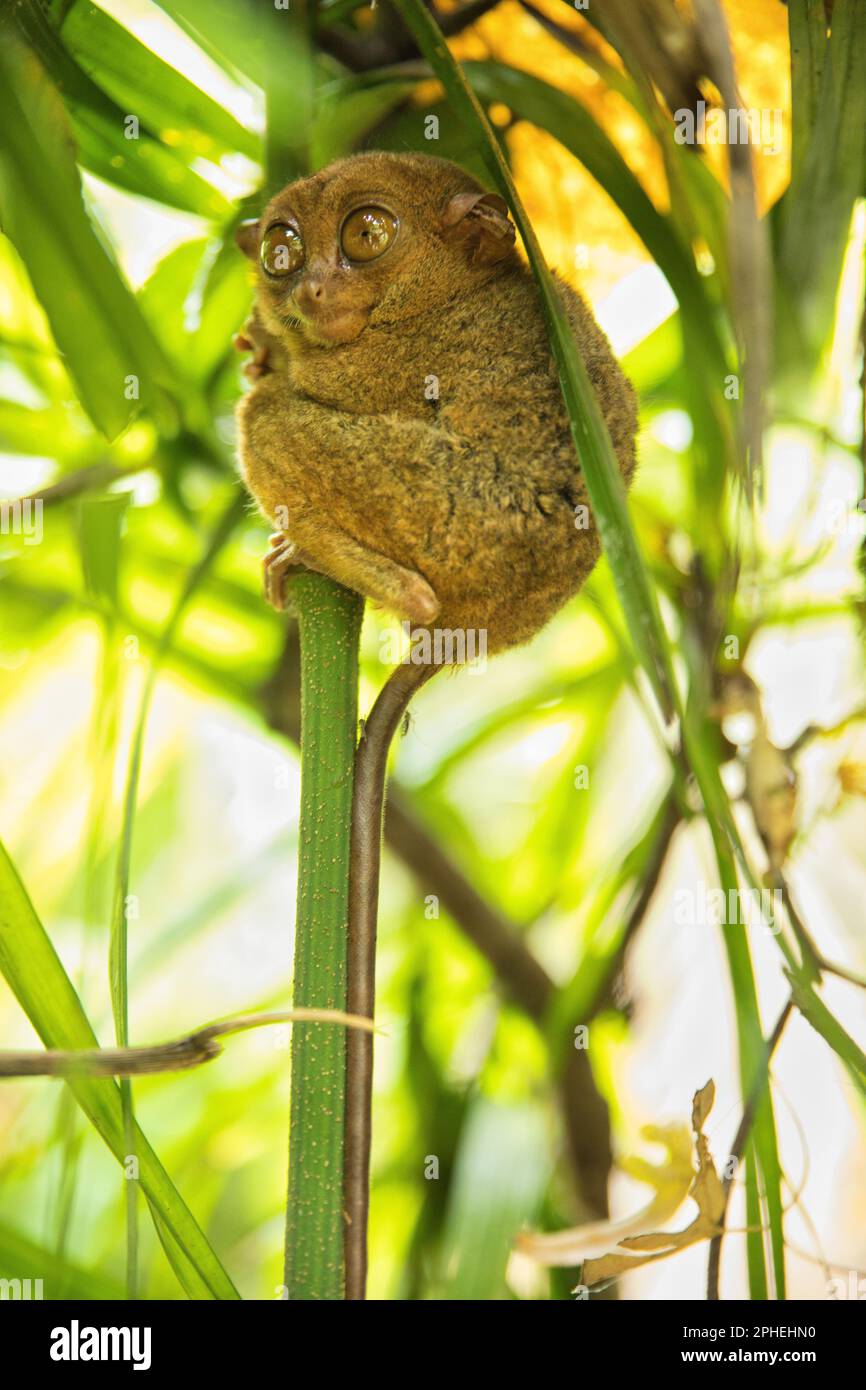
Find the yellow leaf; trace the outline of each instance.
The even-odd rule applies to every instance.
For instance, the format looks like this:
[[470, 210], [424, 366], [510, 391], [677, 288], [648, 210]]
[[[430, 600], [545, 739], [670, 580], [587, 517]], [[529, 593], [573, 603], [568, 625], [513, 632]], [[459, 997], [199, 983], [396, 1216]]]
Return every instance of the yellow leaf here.
[[689, 1226], [678, 1232], [652, 1232], [627, 1237], [619, 1241], [619, 1249], [583, 1263], [583, 1282], [588, 1285], [610, 1280], [643, 1265], [669, 1256], [702, 1240], [710, 1239], [720, 1231], [725, 1208], [724, 1189], [715, 1169], [703, 1127], [713, 1105], [715, 1094], [714, 1082], [710, 1081], [694, 1096], [692, 1114], [698, 1169], [690, 1186], [689, 1195], [698, 1206], [698, 1214]]
[[[633, 1155], [618, 1165], [632, 1176], [655, 1188], [655, 1196], [646, 1207], [625, 1220], [588, 1224], [556, 1233], [521, 1233], [516, 1242], [518, 1250], [546, 1266], [571, 1266], [583, 1263], [583, 1281], [588, 1285], [611, 1279], [718, 1233], [725, 1209], [725, 1192], [716, 1170], [702, 1129], [714, 1103], [715, 1089], [712, 1079], [693, 1097], [692, 1114], [693, 1139], [686, 1125], [664, 1127], [648, 1126], [641, 1131], [644, 1137], [667, 1148], [667, 1160], [659, 1165]], [[698, 1216], [681, 1232], [665, 1232], [652, 1229], [672, 1217], [688, 1196], [697, 1204]]]
[[658, 1164], [638, 1156], [627, 1156], [617, 1165], [629, 1175], [653, 1188], [656, 1192], [649, 1203], [631, 1216], [622, 1220], [591, 1223], [554, 1233], [521, 1232], [516, 1241], [517, 1249], [545, 1266], [571, 1267], [603, 1253], [628, 1237], [671, 1219], [687, 1197], [694, 1178], [692, 1158], [693, 1144], [687, 1125], [645, 1126], [641, 1131], [642, 1138], [667, 1150], [665, 1159]]

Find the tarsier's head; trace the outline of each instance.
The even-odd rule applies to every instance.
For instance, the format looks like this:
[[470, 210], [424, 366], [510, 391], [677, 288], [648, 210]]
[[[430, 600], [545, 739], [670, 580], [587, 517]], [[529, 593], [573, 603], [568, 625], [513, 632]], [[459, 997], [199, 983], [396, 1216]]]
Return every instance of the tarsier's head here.
[[355, 341], [366, 329], [394, 325], [444, 303], [477, 284], [484, 283], [515, 258], [515, 231], [504, 200], [483, 188], [457, 164], [418, 154], [363, 153], [343, 160], [282, 190], [270, 203], [259, 220], [243, 224], [236, 235], [242, 250], [258, 265], [259, 311], [268, 330], [299, 342], [328, 346]]

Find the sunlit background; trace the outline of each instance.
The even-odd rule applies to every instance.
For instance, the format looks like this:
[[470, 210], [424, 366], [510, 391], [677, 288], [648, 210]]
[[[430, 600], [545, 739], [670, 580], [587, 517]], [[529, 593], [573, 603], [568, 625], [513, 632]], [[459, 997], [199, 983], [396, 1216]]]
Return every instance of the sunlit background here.
[[[133, 728], [156, 638], [232, 482], [183, 435], [165, 443], [147, 416], [108, 446], [79, 406], [16, 251], [0, 240], [0, 484], [7, 499], [35, 493], [89, 469], [110, 468], [112, 503], [46, 494], [43, 540], [0, 534], [2, 713], [0, 724], [0, 833], [102, 1041], [112, 1041], [107, 948], [111, 886]], [[495, 659], [483, 673], [439, 677], [422, 695], [395, 759], [394, 783], [404, 804], [562, 987], [590, 960], [612, 961], [635, 879], [650, 856], [646, 835], [666, 790], [666, 758], [621, 639], [622, 619], [605, 562], [585, 590], [530, 646]], [[289, 1005], [300, 771], [294, 746], [264, 719], [286, 629], [258, 596], [266, 526], [251, 510], [192, 603], [161, 672], [147, 723], [128, 904], [131, 1041], [161, 1041], [227, 1014]], [[510, 1248], [518, 1229], [567, 1227], [588, 1216], [571, 1192], [546, 1048], [536, 1026], [502, 997], [491, 968], [397, 854], [387, 854], [381, 898], [370, 1295], [376, 1298], [563, 1297], [560, 1278]], [[861, 327], [866, 213], [856, 206], [833, 334], [815, 392], [799, 411], [779, 396], [766, 437], [766, 487], [741, 574], [735, 633], [757, 696], [725, 708], [726, 783], [755, 863], [766, 859], [745, 794], [756, 745], [795, 750], [779, 845], [788, 883], [819, 952], [853, 973], [866, 974], [866, 737], [862, 619]], [[520, 193], [552, 266], [588, 297], [642, 397], [640, 468], [629, 505], [675, 640], [682, 629], [677, 605], [695, 556], [731, 521], [696, 494], [689, 409], [673, 291], [616, 205], [564, 145], [495, 102], [489, 115], [505, 135]], [[692, 1094], [712, 1076], [718, 1095], [706, 1129], [717, 1159], [727, 1155], [741, 1112], [732, 990], [720, 930], [675, 921], [676, 892], [716, 883], [710, 838], [700, 819], [675, 828], [648, 909], [590, 1026], [592, 1076], [611, 1113], [614, 1156], [660, 1157], [640, 1132], [645, 1124], [688, 1124]], [[286, 1179], [289, 1032], [278, 1028], [231, 1040], [220, 1061], [184, 1076], [135, 1082], [137, 1117], [245, 1298], [279, 1297]], [[117, 1166], [58, 1083], [36, 1079], [0, 1088], [0, 1270], [45, 1275], [47, 1297], [123, 1297], [123, 1184]], [[826, 1299], [831, 1278], [866, 1268], [864, 1103], [836, 1056], [796, 1013], [772, 1062], [776, 1116], [786, 1185], [789, 1298]], [[87, 205], [167, 352], [206, 392], [220, 442], [232, 445], [232, 406], [243, 385], [229, 345], [251, 294], [243, 258], [226, 257], [215, 293], [208, 273], [221, 249], [213, 221], [139, 197], [84, 170]], [[633, 107], [522, 6], [507, 0], [454, 42], [461, 59], [495, 60], [535, 74], [577, 98], [599, 122], [657, 207], [667, 209], [667, 180], [657, 144]], [[112, 0], [101, 7], [210, 96], [252, 136], [246, 152], [180, 151], [214, 192], [216, 225], [261, 183], [262, 94], [213, 60], [150, 0]], [[784, 112], [779, 150], [754, 154], [762, 209], [782, 195], [791, 169], [789, 58], [785, 7], [775, 0], [726, 3], [743, 105]], [[621, 1280], [620, 1298], [704, 1298], [705, 1242]], [[748, 931], [766, 1033], [788, 997], [774, 938], [756, 927]], [[829, 976], [822, 997], [855, 1039], [866, 1040], [864, 992]], [[145, 1297], [182, 1296], [146, 1219], [141, 1224]], [[363, 708], [383, 682], [379, 634], [388, 617], [367, 612], [363, 642]], [[33, 1047], [35, 1035], [9, 990], [0, 984], [2, 1047]], [[613, 1167], [610, 1212], [624, 1218], [648, 1201], [648, 1187]], [[722, 1296], [745, 1295], [744, 1238], [732, 1233], [724, 1246]], [[539, 11], [579, 35], [585, 22], [552, 0], [536, 0]], [[440, 96], [428, 82], [393, 119], [413, 120]], [[72, 6], [69, 41], [86, 28], [88, 5]], [[746, 1225], [739, 1186], [729, 1215], [732, 1232]], [[724, 150], [711, 150], [706, 164], [725, 181]], [[428, 1155], [440, 1158], [439, 1182], [424, 1179]], [[64, 275], [62, 227], [57, 227], [57, 275]]]

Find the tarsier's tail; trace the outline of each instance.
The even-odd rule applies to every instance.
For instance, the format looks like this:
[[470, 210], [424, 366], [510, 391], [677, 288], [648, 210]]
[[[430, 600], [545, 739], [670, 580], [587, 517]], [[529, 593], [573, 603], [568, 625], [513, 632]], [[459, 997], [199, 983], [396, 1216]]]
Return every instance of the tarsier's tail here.
[[[414, 693], [436, 673], [437, 666], [411, 663], [397, 667], [384, 685], [370, 713], [356, 751], [350, 851], [348, 945], [348, 1011], [374, 1018], [376, 933], [385, 783], [389, 747]], [[354, 1301], [364, 1299], [366, 1282], [373, 1052], [373, 1035], [347, 1030], [344, 1166], [345, 1251], [345, 1298]]]

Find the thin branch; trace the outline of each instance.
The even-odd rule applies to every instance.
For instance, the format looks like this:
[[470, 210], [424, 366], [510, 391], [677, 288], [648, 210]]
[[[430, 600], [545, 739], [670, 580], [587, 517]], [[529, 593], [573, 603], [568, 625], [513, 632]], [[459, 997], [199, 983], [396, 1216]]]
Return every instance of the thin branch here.
[[105, 490], [115, 483], [154, 466], [154, 459], [148, 458], [120, 467], [105, 463], [90, 464], [64, 475], [52, 483], [20, 500], [24, 502], [42, 501], [47, 504], [60, 502], [87, 492]]
[[307, 1008], [244, 1015], [200, 1028], [176, 1040], [156, 1045], [119, 1048], [95, 1048], [71, 1050], [45, 1050], [0, 1052], [0, 1079], [40, 1075], [68, 1078], [84, 1075], [97, 1077], [132, 1076], [180, 1071], [192, 1068], [214, 1059], [223, 1051], [216, 1039], [244, 1031], [280, 1023], [329, 1023], [369, 1032], [374, 1030], [370, 1019], [338, 1010]]

